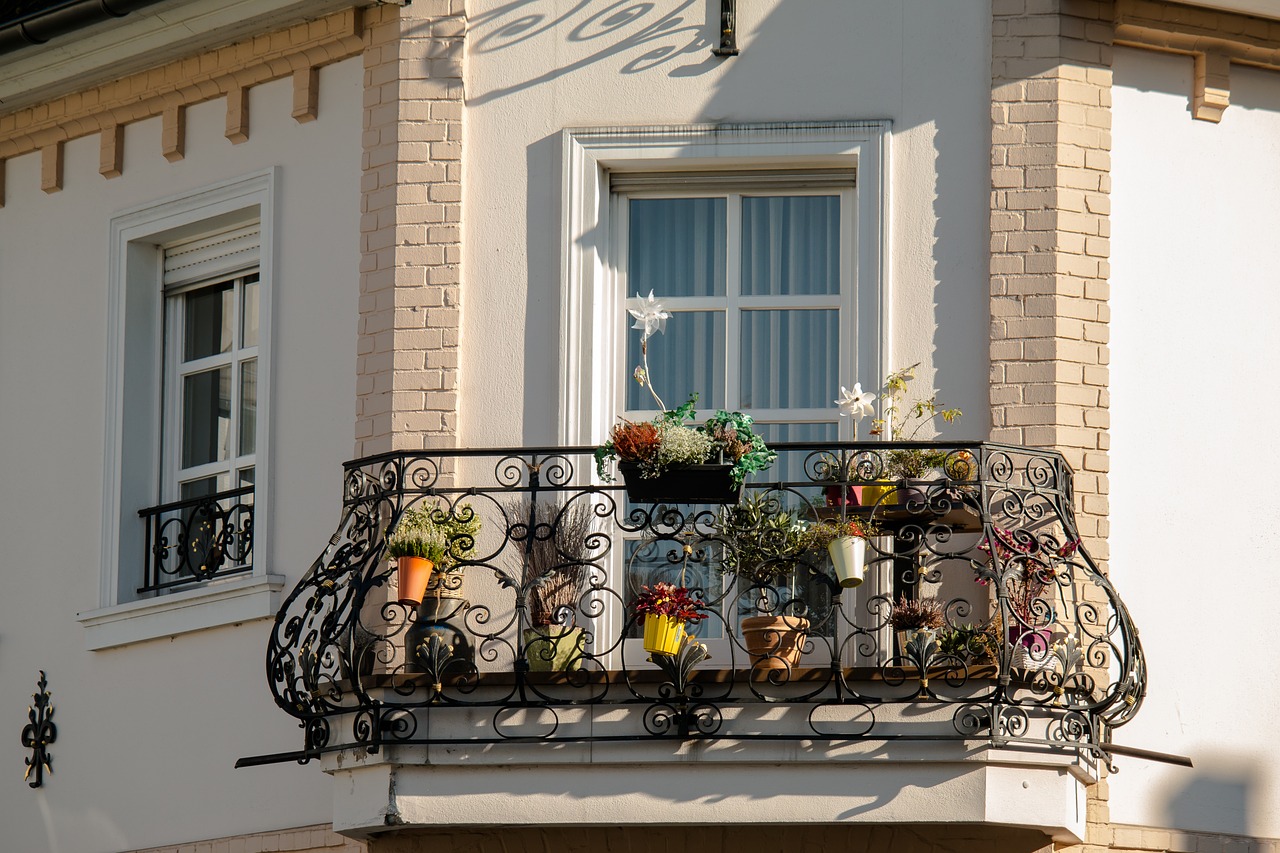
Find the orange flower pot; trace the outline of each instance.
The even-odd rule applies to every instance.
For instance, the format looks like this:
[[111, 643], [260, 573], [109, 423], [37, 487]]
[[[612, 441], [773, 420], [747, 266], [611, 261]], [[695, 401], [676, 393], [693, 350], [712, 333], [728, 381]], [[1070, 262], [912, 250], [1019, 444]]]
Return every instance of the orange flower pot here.
[[417, 604], [421, 602], [434, 571], [435, 565], [431, 560], [417, 557], [399, 557], [397, 561], [397, 581], [400, 601]]

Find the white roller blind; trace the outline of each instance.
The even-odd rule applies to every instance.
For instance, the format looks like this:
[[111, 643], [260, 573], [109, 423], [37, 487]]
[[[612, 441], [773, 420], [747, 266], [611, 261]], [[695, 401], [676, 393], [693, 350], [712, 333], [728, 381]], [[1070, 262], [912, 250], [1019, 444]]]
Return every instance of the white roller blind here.
[[260, 249], [260, 226], [257, 222], [168, 246], [164, 249], [164, 284], [166, 288], [185, 284], [251, 267], [259, 263]]

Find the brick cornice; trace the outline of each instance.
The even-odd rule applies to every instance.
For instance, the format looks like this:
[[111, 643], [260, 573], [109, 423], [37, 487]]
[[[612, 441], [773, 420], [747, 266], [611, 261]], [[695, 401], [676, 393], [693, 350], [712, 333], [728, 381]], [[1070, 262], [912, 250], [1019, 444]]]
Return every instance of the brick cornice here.
[[[47, 148], [65, 141], [108, 130], [114, 144], [117, 127], [165, 114], [178, 118], [185, 107], [220, 97], [237, 96], [250, 87], [292, 75], [296, 85], [305, 88], [312, 81], [310, 70], [361, 54], [364, 46], [361, 9], [354, 8], [173, 62], [46, 102], [0, 115], [0, 161]], [[118, 151], [112, 150], [112, 162], [118, 161]], [[313, 93], [308, 92], [303, 100], [309, 103]]]
[[1115, 44], [1191, 56], [1195, 61], [1193, 89], [1191, 96], [1193, 117], [1202, 120], [1218, 122], [1229, 104], [1230, 82], [1229, 68], [1232, 63], [1280, 71], [1280, 22], [1237, 13], [1199, 8], [1161, 0], [1118, 0], [1115, 21]]

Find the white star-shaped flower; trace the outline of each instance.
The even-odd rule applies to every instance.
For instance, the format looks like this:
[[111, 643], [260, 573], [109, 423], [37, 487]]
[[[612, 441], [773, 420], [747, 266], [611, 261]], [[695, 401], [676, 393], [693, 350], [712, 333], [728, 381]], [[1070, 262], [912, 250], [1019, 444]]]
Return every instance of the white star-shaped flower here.
[[840, 389], [840, 397], [834, 401], [839, 408], [841, 416], [850, 416], [856, 421], [874, 412], [872, 404], [877, 395], [869, 392], [863, 393], [859, 382], [855, 384], [852, 390], [848, 390], [842, 385]]
[[663, 304], [656, 300], [652, 289], [647, 298], [639, 295], [626, 301], [627, 312], [637, 321], [632, 328], [642, 331], [642, 338], [646, 339], [656, 332], [664, 332], [666, 320], [670, 318], [670, 313], [664, 310]]

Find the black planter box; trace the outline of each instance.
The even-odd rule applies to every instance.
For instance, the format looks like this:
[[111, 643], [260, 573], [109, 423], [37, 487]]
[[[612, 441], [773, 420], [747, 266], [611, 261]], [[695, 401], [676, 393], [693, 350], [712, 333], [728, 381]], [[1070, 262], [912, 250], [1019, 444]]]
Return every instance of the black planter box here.
[[729, 464], [702, 464], [668, 469], [657, 477], [645, 478], [640, 475], [639, 466], [634, 463], [620, 462], [619, 469], [623, 477], [628, 495], [633, 501], [641, 503], [685, 503], [735, 504], [741, 500], [742, 484], [734, 484], [731, 474], [733, 466]]

